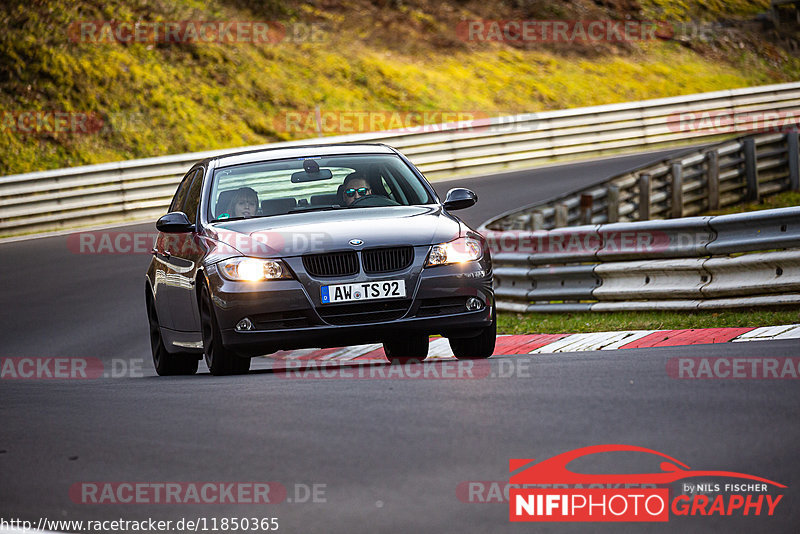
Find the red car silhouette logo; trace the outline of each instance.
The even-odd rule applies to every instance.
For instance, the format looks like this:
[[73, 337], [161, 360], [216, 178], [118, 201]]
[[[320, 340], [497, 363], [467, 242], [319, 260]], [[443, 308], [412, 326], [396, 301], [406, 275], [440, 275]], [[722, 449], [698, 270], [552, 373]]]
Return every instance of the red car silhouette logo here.
[[[787, 486], [761, 477], [736, 472], [693, 470], [687, 465], [663, 453], [648, 448], [626, 445], [609, 444], [585, 447], [566, 452], [535, 464], [510, 477], [511, 484], [638, 484], [666, 484], [687, 478], [698, 477], [726, 477], [746, 479], [770, 484], [782, 488]], [[668, 460], [660, 463], [661, 472], [657, 473], [627, 474], [582, 474], [567, 469], [569, 463], [579, 458], [598, 453], [619, 451], [624, 452], [642, 452], [656, 455]], [[509, 465], [509, 471], [513, 472], [536, 461], [532, 459], [511, 459]]]

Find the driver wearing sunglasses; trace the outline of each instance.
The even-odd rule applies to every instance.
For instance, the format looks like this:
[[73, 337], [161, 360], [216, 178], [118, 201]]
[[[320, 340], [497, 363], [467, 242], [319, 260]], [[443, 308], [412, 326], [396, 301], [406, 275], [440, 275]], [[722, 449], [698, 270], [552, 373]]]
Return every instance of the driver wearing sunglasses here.
[[352, 205], [357, 199], [367, 196], [372, 195], [372, 191], [364, 176], [358, 173], [353, 173], [348, 175], [343, 185], [342, 193], [345, 205], [348, 206]]

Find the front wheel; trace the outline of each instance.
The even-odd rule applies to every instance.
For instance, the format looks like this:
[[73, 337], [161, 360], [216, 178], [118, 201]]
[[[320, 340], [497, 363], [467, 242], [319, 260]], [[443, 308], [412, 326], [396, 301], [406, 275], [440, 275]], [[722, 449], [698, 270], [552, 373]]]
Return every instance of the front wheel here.
[[494, 352], [496, 340], [497, 328], [496, 308], [492, 309], [492, 324], [481, 329], [478, 335], [470, 338], [449, 338], [448, 340], [451, 348], [456, 358], [460, 360], [481, 359], [489, 358]]
[[220, 331], [216, 319], [207, 285], [203, 282], [201, 288], [200, 311], [201, 318], [202, 336], [205, 360], [211, 374], [216, 376], [248, 373], [250, 365], [250, 358], [241, 357], [223, 346]]
[[147, 297], [147, 311], [152, 355], [155, 369], [159, 376], [180, 375], [190, 375], [195, 374], [198, 368], [198, 359], [196, 355], [189, 353], [176, 353], [172, 354], [167, 351], [160, 329], [153, 297]]
[[393, 364], [404, 364], [414, 362], [420, 362], [427, 357], [429, 346], [428, 334], [415, 334], [413, 335], [408, 335], [402, 338], [397, 338], [383, 342], [384, 351], [389, 362]]

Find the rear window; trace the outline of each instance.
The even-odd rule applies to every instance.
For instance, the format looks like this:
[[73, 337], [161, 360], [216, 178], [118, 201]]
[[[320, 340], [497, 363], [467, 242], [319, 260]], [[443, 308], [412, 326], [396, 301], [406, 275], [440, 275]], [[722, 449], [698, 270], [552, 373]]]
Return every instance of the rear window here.
[[307, 211], [430, 204], [434, 201], [425, 187], [404, 161], [395, 155], [344, 155], [315, 158], [304, 158], [263, 162], [219, 168], [214, 171], [208, 214], [209, 220], [222, 220], [253, 217], [265, 217]]

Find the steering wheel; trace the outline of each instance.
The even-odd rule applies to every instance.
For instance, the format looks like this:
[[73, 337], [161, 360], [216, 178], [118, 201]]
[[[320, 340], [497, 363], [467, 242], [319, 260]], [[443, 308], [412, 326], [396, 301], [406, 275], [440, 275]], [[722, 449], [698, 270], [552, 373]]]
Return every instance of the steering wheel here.
[[350, 207], [362, 206], [366, 207], [375, 206], [399, 206], [400, 204], [392, 199], [384, 196], [371, 194], [371, 195], [362, 196], [355, 199], [350, 205]]

